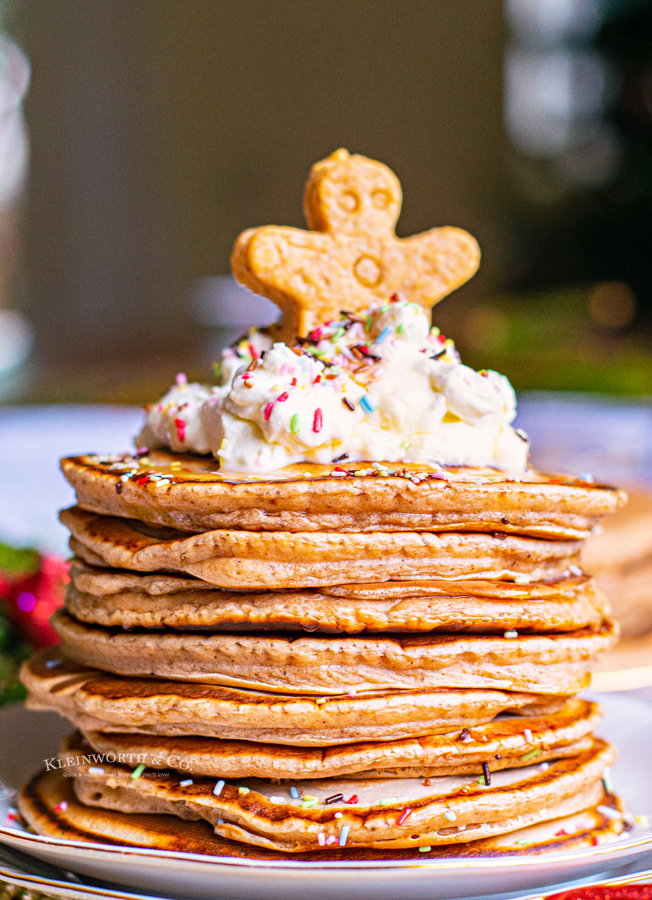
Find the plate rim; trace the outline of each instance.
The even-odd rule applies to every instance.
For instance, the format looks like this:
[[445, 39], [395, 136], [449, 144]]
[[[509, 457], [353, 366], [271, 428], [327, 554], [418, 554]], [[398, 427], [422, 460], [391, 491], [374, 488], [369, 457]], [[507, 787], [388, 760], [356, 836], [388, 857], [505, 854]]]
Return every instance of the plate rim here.
[[76, 850], [86, 854], [94, 853], [139, 856], [149, 859], [179, 860], [197, 864], [259, 870], [294, 870], [303, 871], [328, 870], [356, 870], [370, 871], [393, 869], [405, 870], [424, 869], [446, 871], [457, 869], [481, 869], [498, 870], [505, 866], [532, 869], [547, 867], [550, 862], [594, 861], [602, 857], [611, 858], [631, 853], [642, 854], [648, 849], [652, 852], [652, 830], [627, 841], [616, 839], [594, 847], [528, 856], [474, 857], [444, 859], [384, 860], [263, 860], [232, 857], [221, 857], [181, 851], [170, 851], [124, 844], [112, 844], [73, 840], [33, 834], [4, 826], [0, 826], [0, 841], [9, 837], [11, 845], [15, 846], [17, 842]]

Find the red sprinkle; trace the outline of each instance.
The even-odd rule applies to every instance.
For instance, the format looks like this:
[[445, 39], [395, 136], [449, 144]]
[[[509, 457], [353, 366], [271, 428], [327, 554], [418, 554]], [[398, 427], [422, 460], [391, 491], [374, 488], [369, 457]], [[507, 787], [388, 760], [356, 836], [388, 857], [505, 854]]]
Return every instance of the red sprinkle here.
[[358, 795], [353, 794], [348, 800], [344, 800], [344, 803], [351, 805], [354, 805], [358, 803]]
[[412, 812], [411, 808], [405, 808], [401, 814], [397, 822], [397, 825], [400, 826], [405, 822]]
[[348, 470], [338, 466], [334, 466], [334, 471], [342, 472], [347, 474], [348, 475], [349, 474]]
[[248, 350], [250, 355], [254, 360], [258, 360], [259, 356], [259, 355], [252, 343], [248, 343]]
[[652, 900], [652, 886], [648, 883], [638, 885], [606, 886], [593, 886], [578, 888], [553, 895], [549, 895], [549, 900]]
[[273, 408], [273, 402], [269, 402], [265, 408], [264, 413], [264, 417], [265, 421], [268, 421], [271, 415]]
[[568, 836], [568, 832], [563, 829], [560, 829], [559, 831], [555, 833], [555, 836]]
[[291, 382], [291, 386], [297, 386], [297, 377], [293, 378]]
[[323, 424], [323, 414], [321, 408], [316, 408], [314, 415], [313, 426], [313, 432], [318, 433], [322, 430]]
[[314, 379], [313, 384], [316, 384], [320, 382], [321, 380], [321, 375], [316, 375], [318, 376]]
[[185, 435], [186, 423], [183, 419], [179, 418], [174, 418], [174, 424], [177, 431], [177, 435], [180, 442], [185, 442]]
[[288, 400], [289, 396], [287, 392], [284, 392], [278, 396], [277, 401], [279, 402], [283, 402], [287, 400]]
[[136, 483], [140, 485], [143, 484], [147, 484], [150, 480], [150, 475], [146, 475], [138, 479]]

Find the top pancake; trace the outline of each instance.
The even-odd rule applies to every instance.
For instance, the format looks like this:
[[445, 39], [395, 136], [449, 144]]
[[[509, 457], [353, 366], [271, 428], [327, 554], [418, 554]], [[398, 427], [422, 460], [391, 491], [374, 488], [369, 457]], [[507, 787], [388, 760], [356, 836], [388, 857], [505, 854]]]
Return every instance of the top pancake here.
[[89, 511], [132, 518], [189, 532], [224, 529], [302, 532], [317, 531], [493, 531], [554, 539], [585, 538], [601, 517], [623, 506], [626, 495], [616, 489], [572, 478], [550, 476], [533, 470], [512, 475], [489, 468], [431, 466], [422, 462], [405, 464], [355, 463], [336, 465], [296, 464], [263, 476], [217, 471], [218, 463], [214, 458], [155, 450], [139, 460], [128, 454], [107, 456], [87, 455], [62, 459], [62, 471], [76, 492], [78, 505]]

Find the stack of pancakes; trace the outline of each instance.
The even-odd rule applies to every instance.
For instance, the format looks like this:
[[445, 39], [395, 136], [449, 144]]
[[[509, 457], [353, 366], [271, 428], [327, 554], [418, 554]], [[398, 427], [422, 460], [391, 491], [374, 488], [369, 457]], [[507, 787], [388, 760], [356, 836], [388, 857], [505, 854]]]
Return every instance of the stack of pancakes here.
[[592, 734], [601, 716], [596, 705], [575, 696], [589, 683], [592, 661], [613, 642], [614, 630], [601, 592], [579, 566], [582, 543], [602, 516], [623, 504], [620, 492], [586, 481], [482, 469], [386, 464], [295, 465], [263, 477], [216, 472], [214, 459], [154, 450], [146, 456], [74, 457], [63, 461], [63, 472], [76, 490], [78, 505], [60, 515], [71, 534], [73, 560], [66, 608], [53, 618], [62, 646], [33, 657], [22, 672], [32, 708], [57, 710], [77, 727], [54, 761], [22, 791], [21, 815], [38, 833], [258, 858], [297, 854], [304, 858], [521, 853], [588, 845], [612, 838], [626, 826], [606, 774], [615, 751]]

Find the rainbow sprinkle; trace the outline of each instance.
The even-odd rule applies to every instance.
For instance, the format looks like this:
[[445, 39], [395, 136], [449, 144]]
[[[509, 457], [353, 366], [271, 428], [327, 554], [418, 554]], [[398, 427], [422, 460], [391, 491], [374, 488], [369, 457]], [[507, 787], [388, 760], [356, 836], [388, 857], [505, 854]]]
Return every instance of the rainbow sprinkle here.
[[541, 748], [537, 748], [527, 753], [520, 758], [520, 762], [527, 762], [532, 759], [533, 759], [542, 753]]
[[400, 826], [408, 819], [412, 812], [411, 808], [405, 808], [397, 821], [397, 825]]

